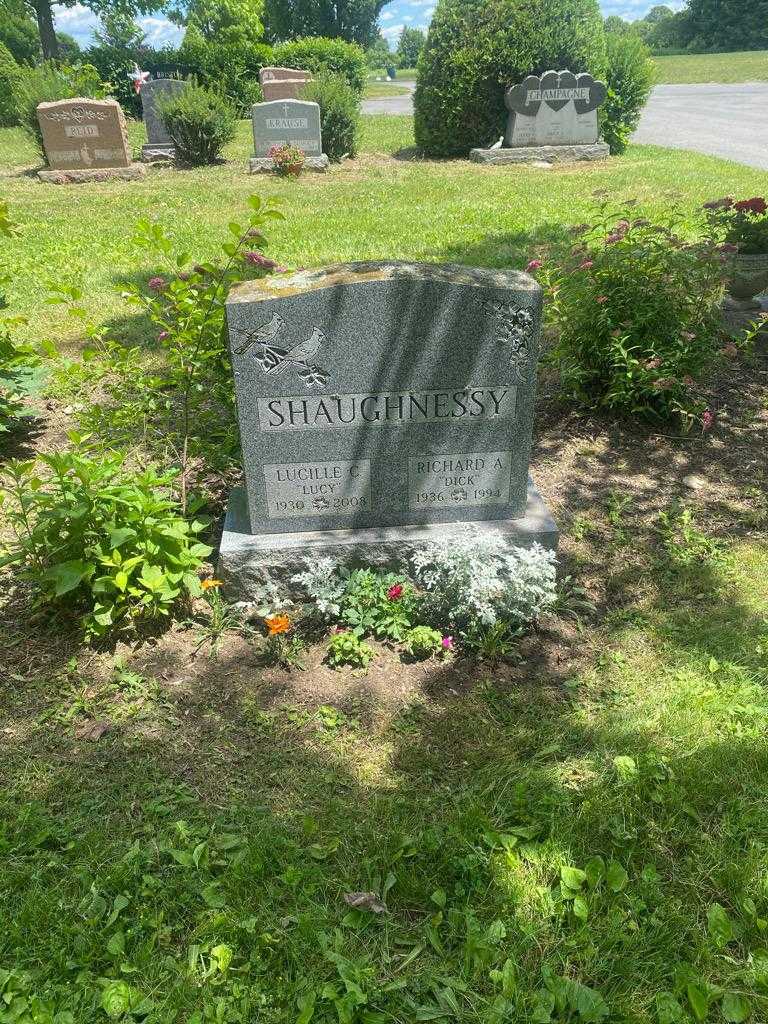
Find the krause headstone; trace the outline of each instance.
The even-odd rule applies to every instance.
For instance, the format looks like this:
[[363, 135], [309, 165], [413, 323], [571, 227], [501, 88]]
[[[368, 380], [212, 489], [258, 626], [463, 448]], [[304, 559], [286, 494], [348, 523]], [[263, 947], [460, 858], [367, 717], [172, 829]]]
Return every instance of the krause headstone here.
[[566, 71], [549, 71], [541, 76], [530, 75], [520, 84], [510, 87], [505, 94], [505, 102], [509, 112], [503, 147], [486, 150], [472, 150], [471, 159], [479, 162], [510, 163], [537, 161], [556, 162], [599, 159], [609, 156], [609, 146], [599, 141], [598, 108], [606, 99], [607, 89], [604, 83], [597, 81], [589, 73], [577, 74]]
[[45, 153], [49, 169], [38, 172], [41, 179], [51, 181], [97, 180], [108, 177], [121, 177], [130, 178], [142, 176], [146, 169], [132, 163], [124, 116], [120, 105], [114, 100], [77, 98], [40, 103], [37, 108], [37, 115], [42, 134]]
[[172, 159], [175, 155], [175, 148], [167, 129], [158, 111], [159, 101], [178, 94], [187, 87], [187, 82], [178, 79], [168, 78], [149, 79], [142, 85], [140, 93], [143, 116], [148, 142], [142, 146], [142, 160], [149, 161], [161, 159]]
[[245, 488], [232, 493], [221, 546], [219, 572], [233, 591], [247, 597], [266, 577], [288, 577], [324, 554], [344, 560], [384, 563], [402, 562], [410, 550], [430, 540], [468, 537], [492, 530], [513, 545], [557, 544], [557, 529], [528, 476], [541, 314], [541, 288], [530, 276], [516, 272], [409, 263], [359, 263], [272, 277], [234, 287], [227, 301], [227, 318], [245, 472]]
[[269, 153], [273, 147], [289, 144], [298, 148], [306, 155], [305, 168], [324, 171], [328, 165], [328, 158], [323, 154], [320, 121], [320, 109], [318, 103], [296, 100], [283, 100], [256, 104], [252, 108], [252, 118], [255, 156], [250, 161], [250, 172], [270, 171], [275, 168]]
[[308, 82], [312, 81], [311, 73], [296, 69], [277, 67], [263, 67], [258, 74], [264, 100], [268, 101], [284, 99], [298, 98], [301, 90]]

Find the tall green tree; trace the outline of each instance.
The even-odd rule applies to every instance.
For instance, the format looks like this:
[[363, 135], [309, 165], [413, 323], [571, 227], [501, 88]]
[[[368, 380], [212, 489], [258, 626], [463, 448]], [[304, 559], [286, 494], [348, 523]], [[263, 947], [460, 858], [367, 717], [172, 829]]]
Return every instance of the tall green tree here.
[[760, 50], [768, 48], [768, 0], [688, 0], [688, 5], [682, 16], [682, 28], [686, 44], [690, 49], [703, 51], [710, 50], [730, 51], [739, 50]]
[[375, 40], [378, 30], [378, 18], [381, 11], [390, 0], [265, 0], [265, 28], [267, 39], [272, 42], [286, 41], [305, 36], [323, 36], [358, 43], [367, 49]]
[[33, 64], [40, 58], [40, 39], [36, 23], [25, 6], [23, 0], [0, 0], [0, 41], [10, 52], [16, 62], [20, 64]]
[[407, 26], [402, 29], [396, 52], [398, 65], [401, 68], [411, 68], [415, 67], [426, 41], [426, 36], [423, 30]]
[[54, 59], [60, 56], [59, 45], [54, 22], [53, 5], [70, 8], [83, 4], [101, 18], [107, 15], [120, 13], [131, 17], [156, 12], [165, 6], [166, 0], [23, 0], [25, 10], [34, 17], [37, 23], [43, 59]]
[[185, 41], [201, 41], [228, 44], [259, 43], [264, 37], [264, 0], [191, 0], [184, 10], [176, 10], [169, 15], [176, 23], [186, 26]]

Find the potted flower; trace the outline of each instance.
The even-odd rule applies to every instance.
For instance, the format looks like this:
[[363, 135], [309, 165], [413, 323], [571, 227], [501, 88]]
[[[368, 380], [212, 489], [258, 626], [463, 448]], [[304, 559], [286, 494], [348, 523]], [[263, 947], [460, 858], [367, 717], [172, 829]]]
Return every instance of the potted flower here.
[[755, 300], [755, 296], [768, 289], [768, 203], [765, 198], [759, 197], [738, 201], [726, 196], [722, 199], [703, 204], [711, 227], [721, 242], [720, 251], [729, 258], [730, 270], [728, 290], [733, 306], [740, 309], [760, 309], [761, 303]]
[[305, 156], [302, 150], [289, 144], [271, 146], [268, 155], [273, 161], [277, 173], [286, 177], [297, 177], [301, 174], [304, 164]]

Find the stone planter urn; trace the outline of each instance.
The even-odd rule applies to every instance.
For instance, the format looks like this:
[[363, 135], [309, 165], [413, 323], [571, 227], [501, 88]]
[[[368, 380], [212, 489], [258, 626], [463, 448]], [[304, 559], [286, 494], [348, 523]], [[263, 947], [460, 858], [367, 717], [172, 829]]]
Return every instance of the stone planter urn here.
[[761, 308], [761, 303], [754, 297], [768, 291], [768, 252], [760, 254], [740, 254], [733, 256], [730, 265], [730, 277], [727, 287], [728, 294], [731, 300], [732, 308], [747, 310]]

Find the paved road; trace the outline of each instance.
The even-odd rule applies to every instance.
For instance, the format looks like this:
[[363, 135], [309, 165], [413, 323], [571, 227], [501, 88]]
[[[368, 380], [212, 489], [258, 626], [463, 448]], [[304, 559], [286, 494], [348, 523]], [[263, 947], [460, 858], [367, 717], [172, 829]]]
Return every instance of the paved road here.
[[[663, 85], [655, 88], [643, 115], [640, 126], [634, 137], [635, 141], [697, 151], [730, 159], [759, 168], [768, 169], [768, 83]], [[397, 83], [410, 88], [410, 94], [364, 101], [363, 108], [366, 113], [412, 114], [412, 91], [414, 83]]]

